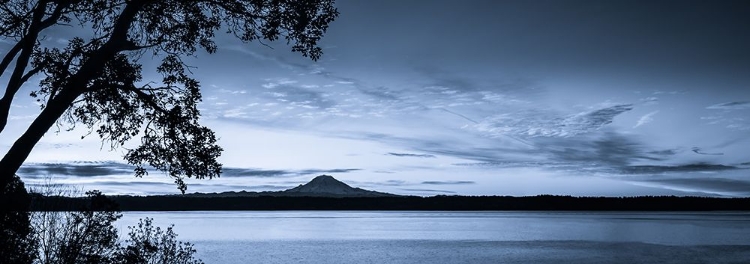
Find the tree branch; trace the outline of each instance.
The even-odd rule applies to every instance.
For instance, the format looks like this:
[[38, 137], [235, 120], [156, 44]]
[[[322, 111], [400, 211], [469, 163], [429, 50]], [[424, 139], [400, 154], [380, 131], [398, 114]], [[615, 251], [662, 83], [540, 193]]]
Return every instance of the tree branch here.
[[3, 59], [0, 63], [0, 76], [2, 76], [9, 65], [11, 63], [18, 53], [22, 48], [23, 40], [18, 42], [5, 54], [5, 55]]
[[[118, 87], [120, 88], [133, 93], [145, 103], [152, 107], [154, 109], [165, 114], [167, 114], [170, 112], [159, 105], [153, 100], [153, 96], [148, 94], [137, 88], [133, 85], [131, 84], [129, 85], [123, 85]], [[170, 89], [167, 87], [159, 87], [161, 88]], [[150, 88], [153, 89], [157, 89], [155, 88]]]
[[43, 68], [42, 66], [38, 66], [32, 69], [24, 75], [22, 77], [20, 83], [25, 83], [34, 75], [40, 72]]

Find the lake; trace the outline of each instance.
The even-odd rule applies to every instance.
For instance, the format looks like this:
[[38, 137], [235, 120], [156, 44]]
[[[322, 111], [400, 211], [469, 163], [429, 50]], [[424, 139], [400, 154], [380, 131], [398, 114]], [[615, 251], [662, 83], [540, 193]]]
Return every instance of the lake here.
[[137, 224], [138, 218], [153, 217], [155, 225], [164, 226], [174, 224], [180, 240], [194, 242], [198, 257], [208, 263], [489, 263], [750, 263], [750, 212], [676, 212], [516, 212], [347, 211], [193, 211], [189, 212], [125, 212], [116, 225], [122, 230], [121, 236], [126, 237], [126, 226]]

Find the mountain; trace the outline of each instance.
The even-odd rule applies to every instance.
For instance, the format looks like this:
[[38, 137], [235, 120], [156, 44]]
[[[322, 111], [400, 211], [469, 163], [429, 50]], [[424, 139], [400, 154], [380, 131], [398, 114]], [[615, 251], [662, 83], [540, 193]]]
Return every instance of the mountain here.
[[347, 197], [372, 197], [393, 196], [397, 195], [367, 190], [359, 188], [354, 188], [340, 181], [329, 175], [321, 175], [316, 177], [307, 183], [281, 192], [287, 194], [294, 194], [294, 196], [298, 196], [302, 195], [309, 196], [324, 196]]
[[321, 175], [314, 178], [309, 182], [287, 190], [279, 191], [274, 191], [252, 192], [244, 191], [236, 192], [232, 191], [219, 193], [197, 193], [187, 194], [184, 196], [199, 197], [256, 197], [263, 196], [286, 197], [396, 197], [400, 195], [374, 191], [357, 188], [352, 187], [340, 181], [329, 175]]

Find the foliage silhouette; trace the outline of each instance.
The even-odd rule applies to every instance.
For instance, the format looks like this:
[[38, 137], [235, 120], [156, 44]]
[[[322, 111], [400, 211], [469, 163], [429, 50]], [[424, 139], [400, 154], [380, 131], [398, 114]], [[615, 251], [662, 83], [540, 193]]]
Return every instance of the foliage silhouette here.
[[130, 228], [129, 240], [121, 242], [114, 224], [122, 216], [116, 203], [98, 191], [90, 191], [75, 200], [57, 199], [44, 199], [40, 197], [68, 197], [76, 193], [53, 186], [44, 190], [44, 195], [38, 192], [33, 200], [33, 207], [64, 209], [62, 210], [43, 210], [32, 213], [31, 237], [36, 247], [36, 254], [28, 254], [34, 258], [31, 263], [46, 264], [76, 264], [80, 263], [127, 264], [154, 263], [203, 263], [193, 257], [196, 250], [188, 243], [180, 242], [176, 239], [177, 235], [171, 226], [165, 231], [152, 225], [152, 218], [142, 219], [138, 225]]
[[[151, 167], [170, 175], [183, 193], [186, 189], [184, 177], [211, 178], [220, 176], [221, 164], [215, 160], [222, 151], [212, 130], [199, 124], [200, 113], [196, 105], [201, 101], [200, 83], [191, 76], [190, 67], [183, 62], [183, 57], [196, 55], [199, 50], [214, 54], [218, 48], [213, 39], [220, 28], [244, 42], [284, 39], [293, 50], [316, 61], [323, 52], [317, 44], [331, 23], [338, 15], [333, 0], [96, 0], [0, 0], [0, 37], [17, 41], [0, 63], [2, 73], [16, 60], [4, 94], [0, 101], [0, 131], [5, 127], [11, 102], [23, 83], [36, 74], [43, 74], [39, 89], [31, 94], [41, 105], [41, 112], [0, 161], [0, 187], [9, 181], [44, 134], [56, 124], [72, 130], [78, 123], [94, 133], [112, 148], [120, 147], [133, 138], [140, 138], [140, 145], [126, 151], [125, 160], [135, 166], [135, 176], [147, 175], [147, 168]], [[71, 26], [86, 29], [91, 35], [71, 38], [65, 48], [43, 46], [40, 40], [48, 28]], [[162, 61], [156, 70], [161, 76], [161, 80], [143, 80], [140, 60], [147, 53]]]
[[[40, 139], [55, 125], [71, 130], [78, 124], [96, 134], [114, 149], [122, 146], [131, 139], [140, 138], [140, 145], [126, 151], [125, 160], [135, 166], [134, 174], [139, 177], [147, 174], [147, 168], [154, 168], [172, 177], [182, 193], [187, 189], [183, 178], [211, 178], [220, 176], [221, 164], [216, 160], [222, 150], [216, 143], [214, 132], [198, 123], [200, 113], [196, 105], [201, 101], [200, 83], [191, 77], [190, 67], [181, 58], [195, 55], [200, 50], [213, 54], [218, 48], [214, 42], [215, 32], [221, 29], [244, 42], [284, 39], [293, 51], [317, 61], [323, 51], [316, 45], [338, 13], [332, 0], [92, 0], [0, 0], [0, 40], [15, 42], [0, 61], [0, 76], [9, 73], [5, 90], [0, 99], [0, 134], [4, 131], [8, 121], [11, 105], [22, 85], [35, 76], [43, 75], [37, 90], [30, 94], [41, 104], [41, 110], [26, 130], [12, 145], [0, 161], [0, 203], [15, 206], [8, 211], [2, 211], [0, 263], [26, 263], [24, 250], [30, 247], [24, 238], [29, 234], [27, 197], [23, 192], [23, 183], [14, 175]], [[71, 38], [64, 48], [44, 45], [45, 31], [57, 27], [78, 27], [89, 34]], [[147, 53], [162, 61], [156, 71], [163, 77], [159, 80], [143, 80], [140, 60]]]
[[150, 263], [177, 264], [203, 264], [201, 260], [195, 259], [193, 255], [196, 251], [190, 243], [176, 241], [177, 235], [173, 230], [173, 225], [164, 230], [159, 227], [154, 227], [152, 224], [153, 218], [140, 219], [137, 226], [130, 227], [128, 245], [121, 249], [116, 257], [117, 261], [114, 263], [123, 264]]
[[3, 210], [0, 210], [0, 263], [31, 263], [34, 257], [34, 250], [35, 246], [31, 231], [29, 213], [28, 209], [30, 202], [30, 197], [25, 188], [23, 183], [18, 176], [14, 176], [10, 182], [0, 187], [0, 196], [3, 202], [2, 204]]
[[[83, 203], [79, 203], [77, 209], [72, 211], [41, 211], [32, 213], [32, 233], [37, 246], [37, 257], [34, 263], [61, 263], [65, 264], [84, 263], [109, 263], [113, 261], [112, 257], [118, 250], [118, 235], [117, 230], [112, 224], [121, 217], [117, 205], [111, 200], [98, 191], [88, 191], [83, 199]], [[45, 202], [54, 203], [54, 201], [35, 199], [35, 203]]]

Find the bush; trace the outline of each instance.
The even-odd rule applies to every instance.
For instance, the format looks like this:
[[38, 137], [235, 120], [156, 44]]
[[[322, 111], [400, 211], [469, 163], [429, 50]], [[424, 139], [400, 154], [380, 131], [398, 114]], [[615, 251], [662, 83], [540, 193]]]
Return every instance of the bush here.
[[37, 245], [37, 257], [35, 263], [59, 263], [64, 264], [87, 263], [111, 263], [111, 259], [118, 251], [118, 231], [112, 224], [121, 217], [116, 205], [99, 191], [88, 191], [86, 195], [86, 203], [80, 208], [75, 211], [49, 211], [33, 212], [32, 217], [32, 232]]
[[173, 230], [173, 224], [164, 231], [159, 227], [152, 226], [152, 218], [140, 219], [138, 226], [130, 227], [128, 244], [119, 253], [118, 259], [120, 264], [152, 263], [175, 264], [202, 264], [202, 261], [194, 258], [193, 255], [196, 251], [191, 243], [176, 241], [177, 234]]
[[[31, 214], [31, 232], [33, 244], [36, 248], [35, 254], [31, 254], [34, 263], [43, 264], [99, 264], [140, 264], [153, 263], [172, 264], [183, 263], [188, 264], [203, 263], [192, 256], [196, 251], [191, 244], [178, 241], [172, 225], [165, 230], [152, 226], [152, 218], [141, 219], [137, 226], [130, 226], [129, 240], [121, 241], [114, 223], [122, 217], [117, 205], [99, 191], [89, 191], [84, 198], [73, 199], [68, 197], [75, 193], [56, 187], [47, 186], [46, 191], [34, 199], [35, 207], [44, 209]], [[75, 211], [56, 211], [55, 208], [72, 208], [77, 207]]]

